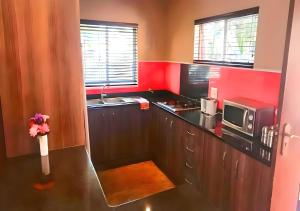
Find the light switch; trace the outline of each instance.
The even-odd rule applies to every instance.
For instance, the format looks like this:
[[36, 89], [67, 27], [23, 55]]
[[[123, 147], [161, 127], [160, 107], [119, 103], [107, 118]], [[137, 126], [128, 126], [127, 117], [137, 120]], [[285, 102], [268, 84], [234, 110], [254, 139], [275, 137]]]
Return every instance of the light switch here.
[[210, 93], [210, 97], [216, 99], [217, 99], [218, 95], [218, 89], [214, 87], [211, 87]]

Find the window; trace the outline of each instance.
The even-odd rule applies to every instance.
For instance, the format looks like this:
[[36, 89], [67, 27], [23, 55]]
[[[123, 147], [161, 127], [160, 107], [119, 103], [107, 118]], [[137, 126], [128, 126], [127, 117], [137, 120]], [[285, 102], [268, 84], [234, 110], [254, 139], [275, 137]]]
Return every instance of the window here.
[[211, 64], [244, 67], [253, 68], [255, 54], [256, 40], [258, 17], [259, 8], [257, 7], [223, 15], [201, 19], [195, 21], [194, 48], [194, 63]]
[[137, 85], [137, 24], [132, 24], [116, 23], [97, 21], [85, 20], [81, 20], [80, 28], [81, 38], [81, 42], [83, 61], [84, 77], [86, 86], [113, 85]]

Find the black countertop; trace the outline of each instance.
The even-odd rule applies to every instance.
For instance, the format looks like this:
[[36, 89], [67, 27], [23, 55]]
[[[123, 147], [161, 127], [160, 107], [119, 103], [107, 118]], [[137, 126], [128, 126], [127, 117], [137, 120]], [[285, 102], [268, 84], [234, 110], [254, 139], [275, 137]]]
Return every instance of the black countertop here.
[[[272, 149], [266, 147], [260, 143], [260, 138], [253, 138], [249, 136], [239, 133], [223, 126], [221, 122], [223, 114], [219, 113], [214, 116], [210, 116], [202, 113], [200, 109], [194, 110], [175, 112], [167, 109], [156, 103], [159, 102], [166, 101], [169, 99], [181, 99], [186, 97], [176, 95], [170, 92], [166, 91], [155, 91], [151, 92], [124, 93], [111, 94], [107, 97], [118, 97], [139, 96], [144, 98], [150, 101], [154, 105], [159, 107], [164, 110], [201, 129], [206, 131], [215, 136], [221, 141], [230, 145], [242, 152], [263, 163], [271, 167], [272, 157]], [[99, 95], [90, 95], [87, 100], [99, 98]]]
[[209, 211], [218, 211], [214, 207], [208, 204], [201, 195], [194, 187], [187, 184], [179, 186], [173, 189], [139, 200], [117, 207], [107, 207], [102, 189], [93, 166], [88, 156], [84, 146], [80, 146], [61, 150], [51, 151], [49, 155], [52, 176], [54, 184], [53, 188], [48, 190], [40, 191], [34, 189], [33, 184], [39, 181], [41, 173], [41, 159], [39, 155], [32, 155], [15, 158], [7, 160], [4, 167], [0, 169], [0, 211], [19, 211], [23, 210], [30, 211], [54, 211], [93, 211], [97, 210], [106, 211], [112, 210], [119, 211], [144, 211], [148, 206], [151, 210], [160, 211], [166, 211], [170, 210], [179, 211], [183, 210], [190, 211], [198, 210]]

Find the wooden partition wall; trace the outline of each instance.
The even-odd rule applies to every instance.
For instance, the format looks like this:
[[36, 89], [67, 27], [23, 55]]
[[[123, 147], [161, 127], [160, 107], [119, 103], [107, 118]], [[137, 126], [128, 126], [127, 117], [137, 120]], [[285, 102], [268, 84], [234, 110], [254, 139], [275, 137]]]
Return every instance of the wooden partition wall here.
[[37, 152], [39, 144], [28, 135], [28, 120], [35, 112], [39, 112], [50, 115], [50, 124], [49, 145], [50, 149], [57, 149], [85, 144], [84, 111], [84, 100], [83, 77], [81, 64], [79, 2], [78, 0], [0, 0], [0, 63], [1, 71], [0, 86], [7, 157], [12, 157]]

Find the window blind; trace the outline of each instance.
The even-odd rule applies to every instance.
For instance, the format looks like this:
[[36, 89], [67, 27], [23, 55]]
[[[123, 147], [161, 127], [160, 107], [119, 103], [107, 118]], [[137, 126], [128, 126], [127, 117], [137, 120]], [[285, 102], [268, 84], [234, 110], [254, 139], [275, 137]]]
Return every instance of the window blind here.
[[255, 56], [256, 39], [258, 18], [258, 7], [223, 15], [197, 20], [195, 21], [194, 42], [194, 63], [201, 63], [227, 65], [232, 66], [253, 67]]
[[86, 86], [109, 85], [137, 85], [137, 31], [138, 27], [137, 24], [132, 24], [116, 23], [97, 21], [81, 20], [80, 28], [81, 38], [81, 42], [83, 61], [84, 77]]

